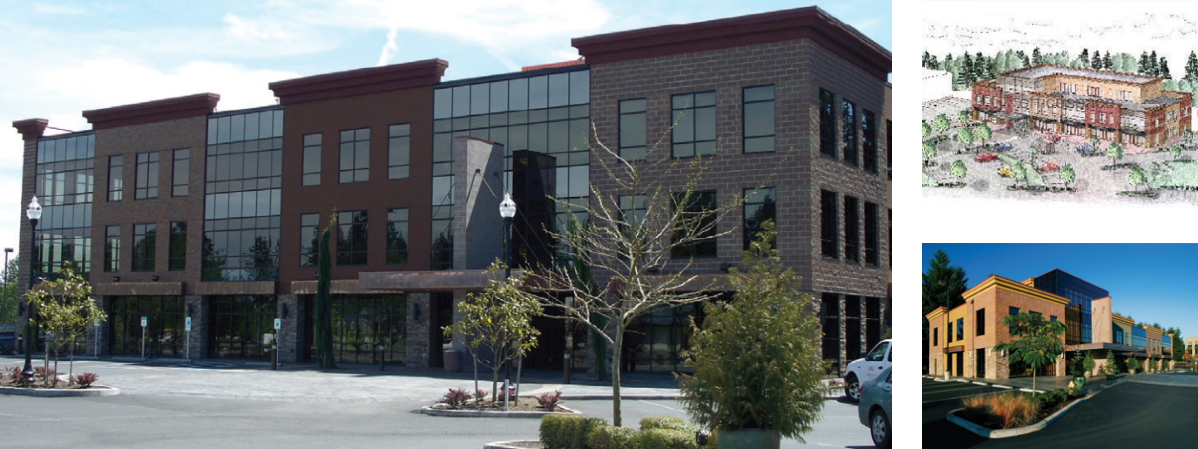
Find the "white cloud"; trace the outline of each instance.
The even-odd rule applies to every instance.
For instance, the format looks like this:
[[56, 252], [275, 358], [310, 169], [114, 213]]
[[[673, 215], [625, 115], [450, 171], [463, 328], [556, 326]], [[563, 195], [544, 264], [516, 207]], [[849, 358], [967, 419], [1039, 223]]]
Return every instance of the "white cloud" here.
[[293, 37], [292, 33], [286, 30], [282, 24], [276, 21], [262, 19], [258, 20], [244, 19], [233, 14], [226, 14], [223, 19], [229, 33], [238, 38], [248, 38], [256, 40], [272, 40], [287, 39]]
[[82, 8], [71, 7], [59, 5], [35, 4], [33, 7], [34, 11], [41, 14], [58, 15], [75, 15], [84, 14], [85, 10]]

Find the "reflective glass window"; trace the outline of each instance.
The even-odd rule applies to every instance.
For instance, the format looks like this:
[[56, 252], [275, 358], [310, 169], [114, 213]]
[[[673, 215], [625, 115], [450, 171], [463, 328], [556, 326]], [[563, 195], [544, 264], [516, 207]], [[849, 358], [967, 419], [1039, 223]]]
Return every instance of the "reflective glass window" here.
[[121, 200], [123, 191], [123, 156], [118, 155], [109, 157], [109, 166], [108, 177], [109, 181], [108, 196], [108, 201], [113, 202]]
[[410, 143], [410, 124], [399, 124], [389, 126], [388, 155], [388, 179], [401, 179], [409, 177]]
[[132, 271], [154, 271], [154, 264], [156, 241], [156, 224], [135, 224], [133, 227], [134, 231], [133, 236], [132, 267]]
[[824, 257], [839, 258], [838, 249], [838, 233], [837, 225], [838, 217], [836, 192], [821, 190], [821, 242], [822, 254]]
[[183, 221], [171, 222], [169, 241], [169, 250], [168, 269], [172, 271], [182, 270], [186, 269], [187, 238], [187, 222]]
[[624, 100], [619, 103], [619, 131], [620, 155], [625, 159], [631, 161], [643, 160], [646, 152], [646, 126], [645, 122], [646, 100], [642, 99]]
[[106, 226], [106, 234], [104, 260], [104, 272], [116, 272], [120, 270], [120, 253], [121, 249], [120, 238], [120, 225]]
[[321, 178], [321, 156], [322, 134], [317, 133], [313, 134], [303, 135], [302, 186], [315, 186], [320, 184]]
[[844, 215], [845, 259], [849, 261], [858, 262], [860, 257], [860, 245], [859, 206], [857, 198], [849, 196], [844, 196]]
[[701, 191], [688, 193], [675, 193], [674, 198], [674, 207], [681, 210], [685, 229], [680, 230], [672, 235], [672, 243], [676, 245], [671, 249], [671, 258], [712, 257], [717, 256], [716, 225], [716, 213], [717, 203], [715, 191]]
[[338, 266], [359, 265], [367, 265], [367, 247], [368, 213], [364, 211], [338, 212], [338, 228], [336, 261]]
[[408, 250], [408, 208], [388, 209], [386, 236], [387, 240], [386, 261], [388, 265], [404, 264], [407, 262]]
[[370, 128], [361, 128], [353, 130], [344, 130], [340, 132], [340, 168], [339, 183], [369, 182], [370, 136]]
[[819, 113], [820, 135], [820, 153], [830, 156], [836, 157], [837, 153], [836, 148], [836, 133], [834, 96], [832, 92], [821, 88], [819, 91], [819, 102], [820, 108]]
[[[761, 225], [767, 221], [774, 221], [776, 226], [776, 211], [775, 190], [772, 186], [758, 189], [745, 189], [744, 196], [743, 215], [744, 219], [743, 228], [743, 249], [747, 250], [757, 238], [758, 233], [762, 231]], [[771, 247], [777, 250], [776, 235], [771, 241]]]
[[179, 197], [188, 195], [189, 177], [189, 149], [182, 149], [173, 151], [172, 196]]
[[774, 85], [751, 87], [743, 89], [743, 128], [744, 134], [743, 149], [744, 153], [769, 152], [774, 151], [775, 129]]
[[302, 214], [300, 218], [300, 266], [305, 267], [316, 266], [318, 262], [319, 252], [319, 214]]
[[674, 157], [691, 157], [715, 154], [716, 135], [715, 130], [715, 91], [678, 95], [672, 97], [672, 118], [674, 125], [672, 132], [672, 153]]
[[141, 153], [136, 155], [136, 168], [135, 199], [150, 199], [158, 197], [159, 152], [150, 152], [148, 153]]
[[844, 98], [841, 106], [842, 146], [845, 161], [854, 166], [858, 165], [857, 143], [856, 112], [855, 104]]

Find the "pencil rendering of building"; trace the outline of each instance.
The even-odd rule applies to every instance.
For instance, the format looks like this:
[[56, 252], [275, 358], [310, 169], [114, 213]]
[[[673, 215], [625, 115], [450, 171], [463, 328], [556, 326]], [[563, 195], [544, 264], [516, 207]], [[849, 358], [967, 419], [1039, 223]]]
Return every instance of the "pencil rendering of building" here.
[[1066, 352], [1053, 363], [1037, 371], [1038, 375], [1067, 376], [1066, 361], [1081, 351], [1089, 351], [1097, 365], [1093, 374], [1097, 374], [1108, 363], [1117, 363], [1123, 371], [1130, 367], [1143, 371], [1155, 365], [1161, 370], [1172, 367], [1172, 335], [1148, 325], [1141, 325], [1112, 311], [1112, 300], [1106, 291], [1058, 269], [1020, 282], [993, 275], [963, 293], [965, 303], [950, 310], [940, 307], [928, 313], [930, 358], [929, 374], [937, 376], [948, 374], [955, 377], [1001, 379], [1032, 375], [1032, 368], [1021, 362], [1011, 362], [1003, 352], [994, 350], [996, 343], [1013, 341], [1012, 329], [1002, 323], [1006, 316], [1028, 313], [1041, 316], [1047, 321], [1064, 321], [1068, 330], [1061, 338]]
[[[889, 90], [890, 52], [820, 9], [811, 7], [690, 24], [666, 26], [573, 39], [582, 59], [485, 77], [445, 81], [450, 62], [434, 59], [271, 82], [278, 105], [218, 112], [219, 95], [208, 93], [82, 112], [93, 130], [46, 136], [46, 119], [14, 121], [26, 144], [22, 204], [36, 196], [46, 212], [33, 242], [29, 222], [22, 220], [22, 247], [38, 249], [20, 254], [22, 267], [34, 263], [36, 277], [51, 276], [69, 262], [88, 276], [109, 320], [77, 344], [77, 352], [90, 354], [98, 339], [100, 355], [140, 356], [144, 327], [147, 358], [266, 358], [275, 342], [282, 362], [311, 358], [318, 233], [335, 215], [332, 280], [335, 358], [342, 363], [390, 363], [418, 367], [441, 366], [448, 341], [441, 329], [454, 321], [455, 304], [487, 284], [486, 266], [503, 255], [499, 201], [507, 190], [519, 205], [513, 232], [512, 264], [531, 268], [553, 256], [554, 244], [543, 229], [560, 227], [590, 201], [591, 189], [614, 188], [589, 149], [603, 142], [631, 161], [643, 156], [661, 136], [665, 156], [685, 162], [707, 156], [716, 162], [700, 183], [700, 197], [713, 206], [743, 197], [745, 206], [717, 226], [737, 230], [680, 255], [665, 271], [692, 261], [688, 273], [722, 277], [766, 218], [778, 223], [777, 245], [784, 263], [804, 277], [803, 288], [820, 300], [824, 358], [845, 364], [881, 339], [890, 323]], [[627, 371], [668, 372], [679, 369], [697, 305], [655, 311], [631, 329], [625, 351]], [[568, 349], [561, 321], [540, 317], [541, 343], [524, 365], [541, 369], [595, 366], [585, 331], [579, 331]], [[666, 189], [682, 187], [686, 173], [660, 173]], [[763, 190], [753, 190], [764, 179], [773, 179]], [[574, 205], [566, 209], [546, 196]]]
[[1118, 142], [1124, 145], [1142, 148], [1156, 148], [1176, 142], [1191, 126], [1191, 93], [1165, 91], [1163, 78], [1136, 74], [1049, 65], [1038, 65], [1002, 73], [994, 80], [977, 82], [972, 85], [972, 119], [992, 122], [1009, 129], [1025, 121], [1029, 129], [1087, 139], [1094, 137], [1106, 142]]

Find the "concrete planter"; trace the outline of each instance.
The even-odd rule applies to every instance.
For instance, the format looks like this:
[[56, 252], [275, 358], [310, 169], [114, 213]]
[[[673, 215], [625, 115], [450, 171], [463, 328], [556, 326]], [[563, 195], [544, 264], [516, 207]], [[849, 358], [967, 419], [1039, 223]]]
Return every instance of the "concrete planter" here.
[[778, 449], [780, 446], [780, 435], [775, 431], [768, 429], [741, 429], [743, 430], [731, 431], [719, 430], [716, 436], [717, 449], [736, 449], [740, 448], [749, 449]]
[[30, 388], [0, 387], [0, 395], [15, 395], [37, 397], [80, 397], [111, 396], [118, 395], [120, 391], [117, 387], [93, 386], [91, 388], [85, 389], [48, 389]]
[[564, 411], [551, 412], [545, 411], [509, 411], [459, 410], [450, 409], [444, 404], [434, 404], [436, 405], [426, 406], [421, 408], [420, 413], [432, 416], [455, 417], [489, 417], [493, 418], [497, 417], [518, 418], [540, 418], [549, 414], [581, 414], [581, 412], [576, 411], [561, 405], [557, 406]]

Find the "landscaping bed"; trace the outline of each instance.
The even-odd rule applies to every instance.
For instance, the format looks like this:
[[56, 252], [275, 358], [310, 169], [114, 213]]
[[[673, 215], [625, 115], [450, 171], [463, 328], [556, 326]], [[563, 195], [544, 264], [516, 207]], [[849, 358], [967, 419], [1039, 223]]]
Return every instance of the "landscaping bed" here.
[[1040, 422], [1083, 397], [1076, 395], [1071, 395], [1065, 389], [1058, 389], [1051, 392], [1033, 395], [1032, 393], [1012, 392], [972, 397], [964, 400], [965, 408], [958, 411], [955, 416], [988, 429], [1008, 429], [1029, 426]]

